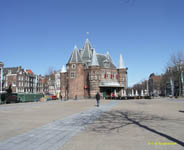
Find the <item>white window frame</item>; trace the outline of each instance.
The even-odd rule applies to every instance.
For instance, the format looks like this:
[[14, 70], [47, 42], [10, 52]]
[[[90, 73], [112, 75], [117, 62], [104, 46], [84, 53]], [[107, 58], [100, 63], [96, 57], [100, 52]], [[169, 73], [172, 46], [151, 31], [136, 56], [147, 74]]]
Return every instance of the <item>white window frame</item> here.
[[75, 78], [76, 76], [75, 72], [71, 72], [70, 75], [71, 78]]

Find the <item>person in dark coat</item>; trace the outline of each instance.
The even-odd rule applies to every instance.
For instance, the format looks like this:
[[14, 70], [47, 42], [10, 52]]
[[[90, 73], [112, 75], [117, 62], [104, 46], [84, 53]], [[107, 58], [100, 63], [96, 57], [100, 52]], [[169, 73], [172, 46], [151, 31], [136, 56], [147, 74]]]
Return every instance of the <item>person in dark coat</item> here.
[[99, 107], [100, 101], [100, 95], [97, 91], [96, 97], [97, 103], [97, 107]]

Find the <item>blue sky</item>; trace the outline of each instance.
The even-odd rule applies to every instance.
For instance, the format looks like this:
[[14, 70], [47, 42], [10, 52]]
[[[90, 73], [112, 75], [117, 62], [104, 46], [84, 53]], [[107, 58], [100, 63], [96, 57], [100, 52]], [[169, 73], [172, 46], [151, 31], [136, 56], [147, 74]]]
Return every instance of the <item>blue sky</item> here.
[[27, 69], [32, 69], [34, 73], [43, 75], [47, 72], [49, 67], [53, 67], [59, 70], [63, 64], [66, 64], [73, 50], [75, 43], [80, 48], [82, 47], [86, 38], [86, 32], [90, 32], [88, 38], [95, 49], [97, 53], [104, 53], [109, 52], [115, 64], [118, 65], [119, 54], [122, 53], [125, 63], [128, 68], [128, 84], [131, 85], [142, 80], [147, 78], [153, 72], [159, 74], [163, 72], [165, 66], [171, 55], [179, 50], [184, 50], [184, 0], [0, 0], [0, 61], [4, 61], [5, 67], [21, 66]]

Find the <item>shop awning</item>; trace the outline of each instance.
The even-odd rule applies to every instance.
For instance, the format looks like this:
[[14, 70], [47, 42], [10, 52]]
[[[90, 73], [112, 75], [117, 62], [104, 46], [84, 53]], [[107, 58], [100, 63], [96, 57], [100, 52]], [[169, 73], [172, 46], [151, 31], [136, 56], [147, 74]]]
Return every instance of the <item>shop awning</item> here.
[[100, 82], [99, 87], [124, 87], [124, 86], [119, 84], [119, 82]]

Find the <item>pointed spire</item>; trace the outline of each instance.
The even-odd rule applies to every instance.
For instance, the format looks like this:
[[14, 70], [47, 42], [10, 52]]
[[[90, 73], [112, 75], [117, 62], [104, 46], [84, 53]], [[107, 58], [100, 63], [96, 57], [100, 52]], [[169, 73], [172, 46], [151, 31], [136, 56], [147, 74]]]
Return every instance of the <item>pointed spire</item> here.
[[83, 47], [82, 58], [84, 60], [90, 60], [92, 55], [92, 49], [90, 43], [88, 39], [87, 38]]
[[108, 51], [107, 50], [106, 56], [109, 60], [110, 56], [110, 55]]
[[83, 49], [86, 50], [84, 49], [89, 49], [87, 50], [91, 49], [91, 46], [89, 41], [88, 38], [87, 38], [84, 45]]
[[61, 71], [61, 73], [65, 73], [66, 71], [65, 65], [63, 65]]
[[68, 62], [69, 63], [83, 63], [82, 59], [78, 50], [77, 46], [75, 44], [74, 49], [70, 58]]
[[118, 68], [121, 69], [125, 68], [125, 66], [122, 55], [121, 53], [120, 56], [119, 64]]
[[106, 55], [107, 59], [111, 61], [112, 63], [112, 60], [108, 51], [107, 51]]
[[95, 48], [93, 51], [92, 59], [91, 66], [99, 66], [99, 64], [97, 58]]
[[75, 49], [78, 50], [77, 45], [76, 44], [74, 47], [74, 51]]

